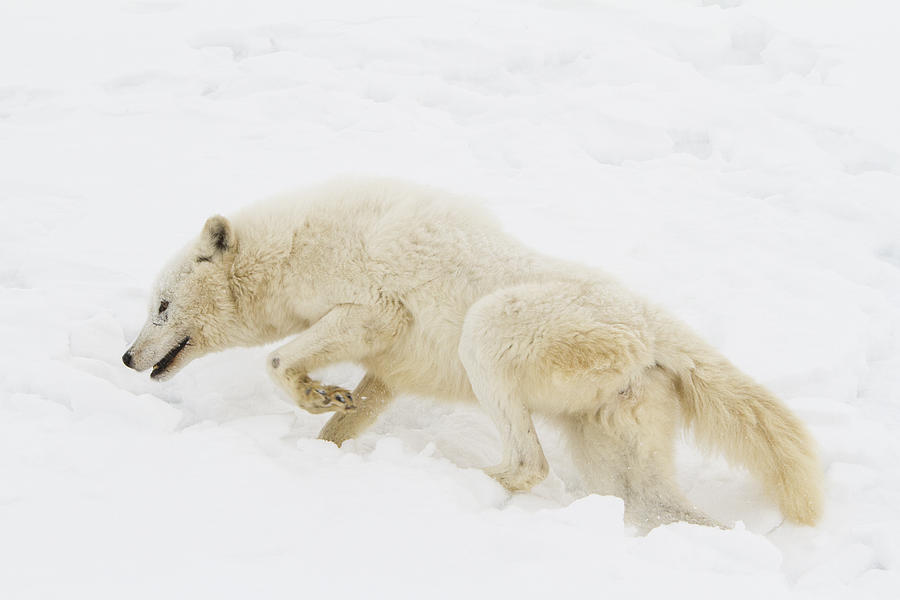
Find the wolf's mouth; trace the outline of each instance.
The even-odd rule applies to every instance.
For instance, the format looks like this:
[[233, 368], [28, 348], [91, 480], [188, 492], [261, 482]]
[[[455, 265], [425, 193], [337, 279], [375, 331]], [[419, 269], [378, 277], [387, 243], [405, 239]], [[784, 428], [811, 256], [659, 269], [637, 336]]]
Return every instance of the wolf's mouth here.
[[186, 337], [165, 354], [154, 366], [151, 372], [150, 377], [155, 379], [165, 372], [165, 371], [171, 364], [175, 358], [186, 346], [190, 340], [190, 337]]

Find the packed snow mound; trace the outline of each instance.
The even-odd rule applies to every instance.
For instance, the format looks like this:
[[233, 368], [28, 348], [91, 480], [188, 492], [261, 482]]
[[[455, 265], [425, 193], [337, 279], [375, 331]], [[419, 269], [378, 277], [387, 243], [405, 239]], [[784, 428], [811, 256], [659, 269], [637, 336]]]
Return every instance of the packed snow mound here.
[[[809, 0], [479, 1], [341, 0], [326, 3], [289, 0], [139, 0], [124, 2], [6, 2], [0, 16], [0, 202], [0, 532], [0, 594], [3, 598], [492, 597], [571, 597], [897, 598], [900, 588], [900, 121], [898, 10], [893, 2], [825, 3]], [[499, 459], [498, 433], [478, 409], [404, 397], [366, 434], [340, 448], [314, 439], [325, 419], [292, 408], [265, 375], [266, 348], [234, 350], [200, 359], [164, 385], [124, 368], [119, 358], [144, 320], [150, 283], [158, 267], [214, 213], [228, 213], [257, 198], [347, 172], [398, 176], [477, 196], [518, 236], [540, 250], [602, 267], [678, 314], [742, 368], [776, 392], [807, 424], [820, 446], [826, 478], [826, 515], [815, 529], [787, 525], [749, 476], [684, 444], [678, 459], [682, 486], [702, 510], [736, 527], [727, 531], [675, 523], [642, 536], [623, 524], [621, 500], [585, 494], [552, 424], [538, 425], [553, 471], [531, 494], [510, 495], [479, 469]], [[362, 373], [353, 365], [338, 365], [321, 374], [329, 383], [352, 386]]]

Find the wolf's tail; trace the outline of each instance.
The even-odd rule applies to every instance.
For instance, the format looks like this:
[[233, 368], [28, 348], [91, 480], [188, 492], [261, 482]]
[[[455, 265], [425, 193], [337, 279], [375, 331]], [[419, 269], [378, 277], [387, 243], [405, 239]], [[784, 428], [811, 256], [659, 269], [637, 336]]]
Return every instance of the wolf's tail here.
[[800, 524], [814, 525], [821, 515], [823, 500], [821, 468], [812, 439], [799, 419], [771, 393], [739, 370], [714, 350], [698, 340], [684, 355], [672, 373], [686, 425], [692, 428], [698, 442], [703, 446], [722, 452], [729, 461], [744, 466], [763, 483], [766, 490], [776, 501], [785, 517]]

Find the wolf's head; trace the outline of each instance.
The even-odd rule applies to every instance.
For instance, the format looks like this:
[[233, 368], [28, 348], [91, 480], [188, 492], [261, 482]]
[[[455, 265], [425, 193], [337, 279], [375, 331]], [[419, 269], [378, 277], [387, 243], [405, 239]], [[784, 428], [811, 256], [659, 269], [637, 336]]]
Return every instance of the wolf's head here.
[[234, 297], [230, 285], [230, 271], [236, 250], [237, 241], [230, 222], [222, 216], [214, 216], [207, 221], [199, 238], [189, 245], [170, 262], [157, 279], [150, 302], [148, 318], [136, 340], [121, 358], [125, 365], [139, 371], [152, 367], [151, 378], [158, 380], [168, 379], [195, 358], [230, 346], [229, 333], [234, 332], [237, 317]]

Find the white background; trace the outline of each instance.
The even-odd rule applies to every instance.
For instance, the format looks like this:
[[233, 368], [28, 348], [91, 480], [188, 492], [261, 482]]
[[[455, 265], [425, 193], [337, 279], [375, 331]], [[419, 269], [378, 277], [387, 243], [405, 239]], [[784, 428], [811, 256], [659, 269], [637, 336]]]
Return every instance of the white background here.
[[[897, 12], [890, 1], [615, 0], [426, 2], [421, 0], [1, 1], [0, 18], [0, 593], [3, 598], [107, 598], [538, 597], [895, 598], [900, 596], [900, 141]], [[404, 397], [362, 438], [340, 449], [313, 439], [324, 419], [292, 408], [264, 375], [265, 348], [235, 350], [199, 360], [165, 385], [123, 368], [119, 357], [141, 327], [154, 271], [214, 213], [227, 213], [260, 197], [348, 172], [398, 176], [481, 197], [512, 232], [544, 251], [603, 267], [681, 316], [740, 366], [778, 394], [806, 421], [821, 447], [827, 490], [826, 516], [816, 529], [787, 525], [747, 475], [682, 444], [679, 477], [692, 500], [720, 520], [739, 523], [732, 532], [675, 524], [642, 537], [622, 525], [620, 500], [583, 494], [557, 433], [547, 423], [538, 426], [554, 472], [533, 493], [510, 496], [479, 470], [499, 457], [497, 433], [478, 410]], [[352, 385], [361, 373], [350, 365], [325, 372], [330, 383]]]

